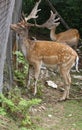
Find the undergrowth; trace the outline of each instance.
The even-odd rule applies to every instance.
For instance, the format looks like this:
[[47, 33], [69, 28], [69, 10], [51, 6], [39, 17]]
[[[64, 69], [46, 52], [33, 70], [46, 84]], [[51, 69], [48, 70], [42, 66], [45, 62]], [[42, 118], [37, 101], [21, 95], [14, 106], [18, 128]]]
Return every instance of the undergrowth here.
[[19, 51], [17, 51], [12, 54], [15, 56], [16, 56], [16, 62], [14, 66], [13, 65], [14, 71], [14, 79], [18, 85], [19, 86], [25, 86], [26, 84], [25, 85], [26, 81], [26, 77], [28, 72], [28, 67], [29, 67], [25, 58], [24, 59], [24, 55]]
[[27, 128], [31, 126], [32, 125], [32, 121], [31, 121], [29, 109], [33, 106], [38, 105], [40, 102], [41, 104], [41, 99], [35, 99], [37, 98], [33, 99], [29, 99], [31, 100], [23, 98], [22, 99], [22, 94], [21, 96], [19, 88], [15, 87], [17, 88], [11, 90], [8, 94], [8, 96], [4, 96], [2, 93], [0, 96], [0, 115], [8, 116], [9, 117], [16, 121], [19, 127], [23, 127]]
[[16, 122], [20, 129], [21, 130], [30, 130], [30, 126], [33, 125], [30, 114], [30, 111], [29, 111], [31, 107], [39, 104], [40, 102], [41, 104], [41, 99], [36, 98], [30, 99], [25, 94], [25, 92], [23, 95], [21, 87], [25, 90], [26, 89], [22, 87], [24, 87], [26, 83], [25, 78], [27, 74], [28, 70], [28, 66], [27, 62], [24, 57], [22, 53], [19, 51], [18, 51], [13, 54], [17, 57], [16, 60], [16, 65], [14, 67], [14, 81], [16, 82], [16, 86], [11, 88], [10, 91], [0, 95], [0, 115], [6, 116], [12, 119]]

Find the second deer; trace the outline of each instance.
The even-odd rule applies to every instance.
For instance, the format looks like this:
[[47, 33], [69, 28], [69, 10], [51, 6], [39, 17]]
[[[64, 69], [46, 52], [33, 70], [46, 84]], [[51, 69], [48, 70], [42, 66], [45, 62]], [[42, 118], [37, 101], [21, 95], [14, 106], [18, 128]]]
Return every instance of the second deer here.
[[37, 27], [44, 27], [49, 29], [50, 31], [50, 37], [52, 41], [56, 41], [57, 42], [66, 44], [72, 47], [76, 50], [80, 39], [79, 31], [76, 29], [70, 29], [66, 31], [56, 34], [56, 28], [59, 26], [60, 22], [59, 23], [60, 18], [56, 18], [57, 14], [56, 13], [54, 14], [51, 10], [51, 14], [49, 19], [43, 24], [42, 25], [38, 25], [36, 24]]

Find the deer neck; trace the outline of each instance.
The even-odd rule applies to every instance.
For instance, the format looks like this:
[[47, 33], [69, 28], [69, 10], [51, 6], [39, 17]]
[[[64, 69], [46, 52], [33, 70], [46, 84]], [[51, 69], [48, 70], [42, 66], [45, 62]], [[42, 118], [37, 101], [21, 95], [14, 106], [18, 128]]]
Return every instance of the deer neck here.
[[23, 53], [26, 58], [29, 48], [29, 45], [28, 38], [26, 37], [19, 37], [20, 46]]
[[51, 40], [56, 41], [57, 39], [57, 35], [55, 34], [55, 30], [57, 29], [54, 28], [50, 30], [50, 36]]

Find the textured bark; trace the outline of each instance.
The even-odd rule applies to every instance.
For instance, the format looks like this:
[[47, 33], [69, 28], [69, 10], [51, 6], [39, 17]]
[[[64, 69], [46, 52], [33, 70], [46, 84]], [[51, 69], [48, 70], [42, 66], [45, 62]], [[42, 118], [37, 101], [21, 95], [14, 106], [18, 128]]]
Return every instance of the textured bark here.
[[10, 25], [12, 20], [13, 9], [15, 1], [16, 0], [8, 0], [4, 1], [0, 1], [0, 93], [2, 93], [3, 83], [3, 75], [4, 65], [6, 57], [6, 51], [8, 39], [10, 29]]
[[[7, 58], [8, 72], [9, 72], [8, 76], [9, 82], [8, 80], [9, 84], [8, 82], [9, 85], [9, 88], [13, 87], [12, 86], [13, 81], [13, 77], [12, 64], [12, 49], [16, 40], [16, 34], [11, 30], [10, 29], [9, 40], [8, 38], [8, 42], [7, 46], [8, 44], [7, 48], [8, 52], [7, 50]], [[15, 0], [15, 4], [12, 18], [12, 23], [17, 23], [19, 20], [21, 14], [22, 4], [22, 0]]]

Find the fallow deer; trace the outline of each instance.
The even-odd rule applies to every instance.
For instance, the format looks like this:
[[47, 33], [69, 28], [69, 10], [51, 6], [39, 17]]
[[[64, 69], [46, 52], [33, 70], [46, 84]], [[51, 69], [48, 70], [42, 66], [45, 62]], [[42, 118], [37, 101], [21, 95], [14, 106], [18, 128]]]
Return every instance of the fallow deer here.
[[[27, 60], [29, 64], [28, 81], [28, 88], [30, 84], [30, 80], [31, 66], [33, 66], [34, 70], [34, 96], [37, 92], [37, 80], [38, 80], [42, 64], [43, 65], [47, 66], [45, 67], [50, 67], [54, 68], [56, 65], [59, 69], [59, 71], [63, 78], [65, 83], [65, 90], [63, 94], [63, 95], [60, 100], [64, 100], [68, 98], [69, 98], [69, 92], [71, 81], [70, 71], [71, 69], [75, 64], [77, 72], [78, 70], [78, 62], [79, 58], [76, 52], [70, 47], [66, 45], [58, 43], [59, 42], [48, 41], [30, 40], [28, 37], [28, 32], [29, 26], [34, 26], [33, 24], [27, 23], [27, 21], [24, 20], [19, 23], [11, 25], [11, 29], [12, 29], [17, 33], [19, 34], [20, 41], [21, 47], [25, 57]], [[37, 9], [33, 13], [33, 17], [31, 12], [31, 18], [34, 18], [34, 15], [36, 15]], [[29, 18], [25, 19], [27, 20]]]
[[54, 14], [51, 10], [51, 13], [50, 17], [44, 24], [40, 25], [38, 25], [36, 24], [37, 27], [44, 27], [49, 29], [50, 31], [50, 37], [52, 41], [56, 41], [57, 42], [66, 44], [72, 47], [76, 50], [80, 39], [79, 31], [76, 29], [70, 29], [66, 31], [56, 34], [55, 31], [56, 33], [56, 28], [58, 27], [60, 23], [59, 20], [61, 18], [56, 18], [57, 14], [56, 13]]

